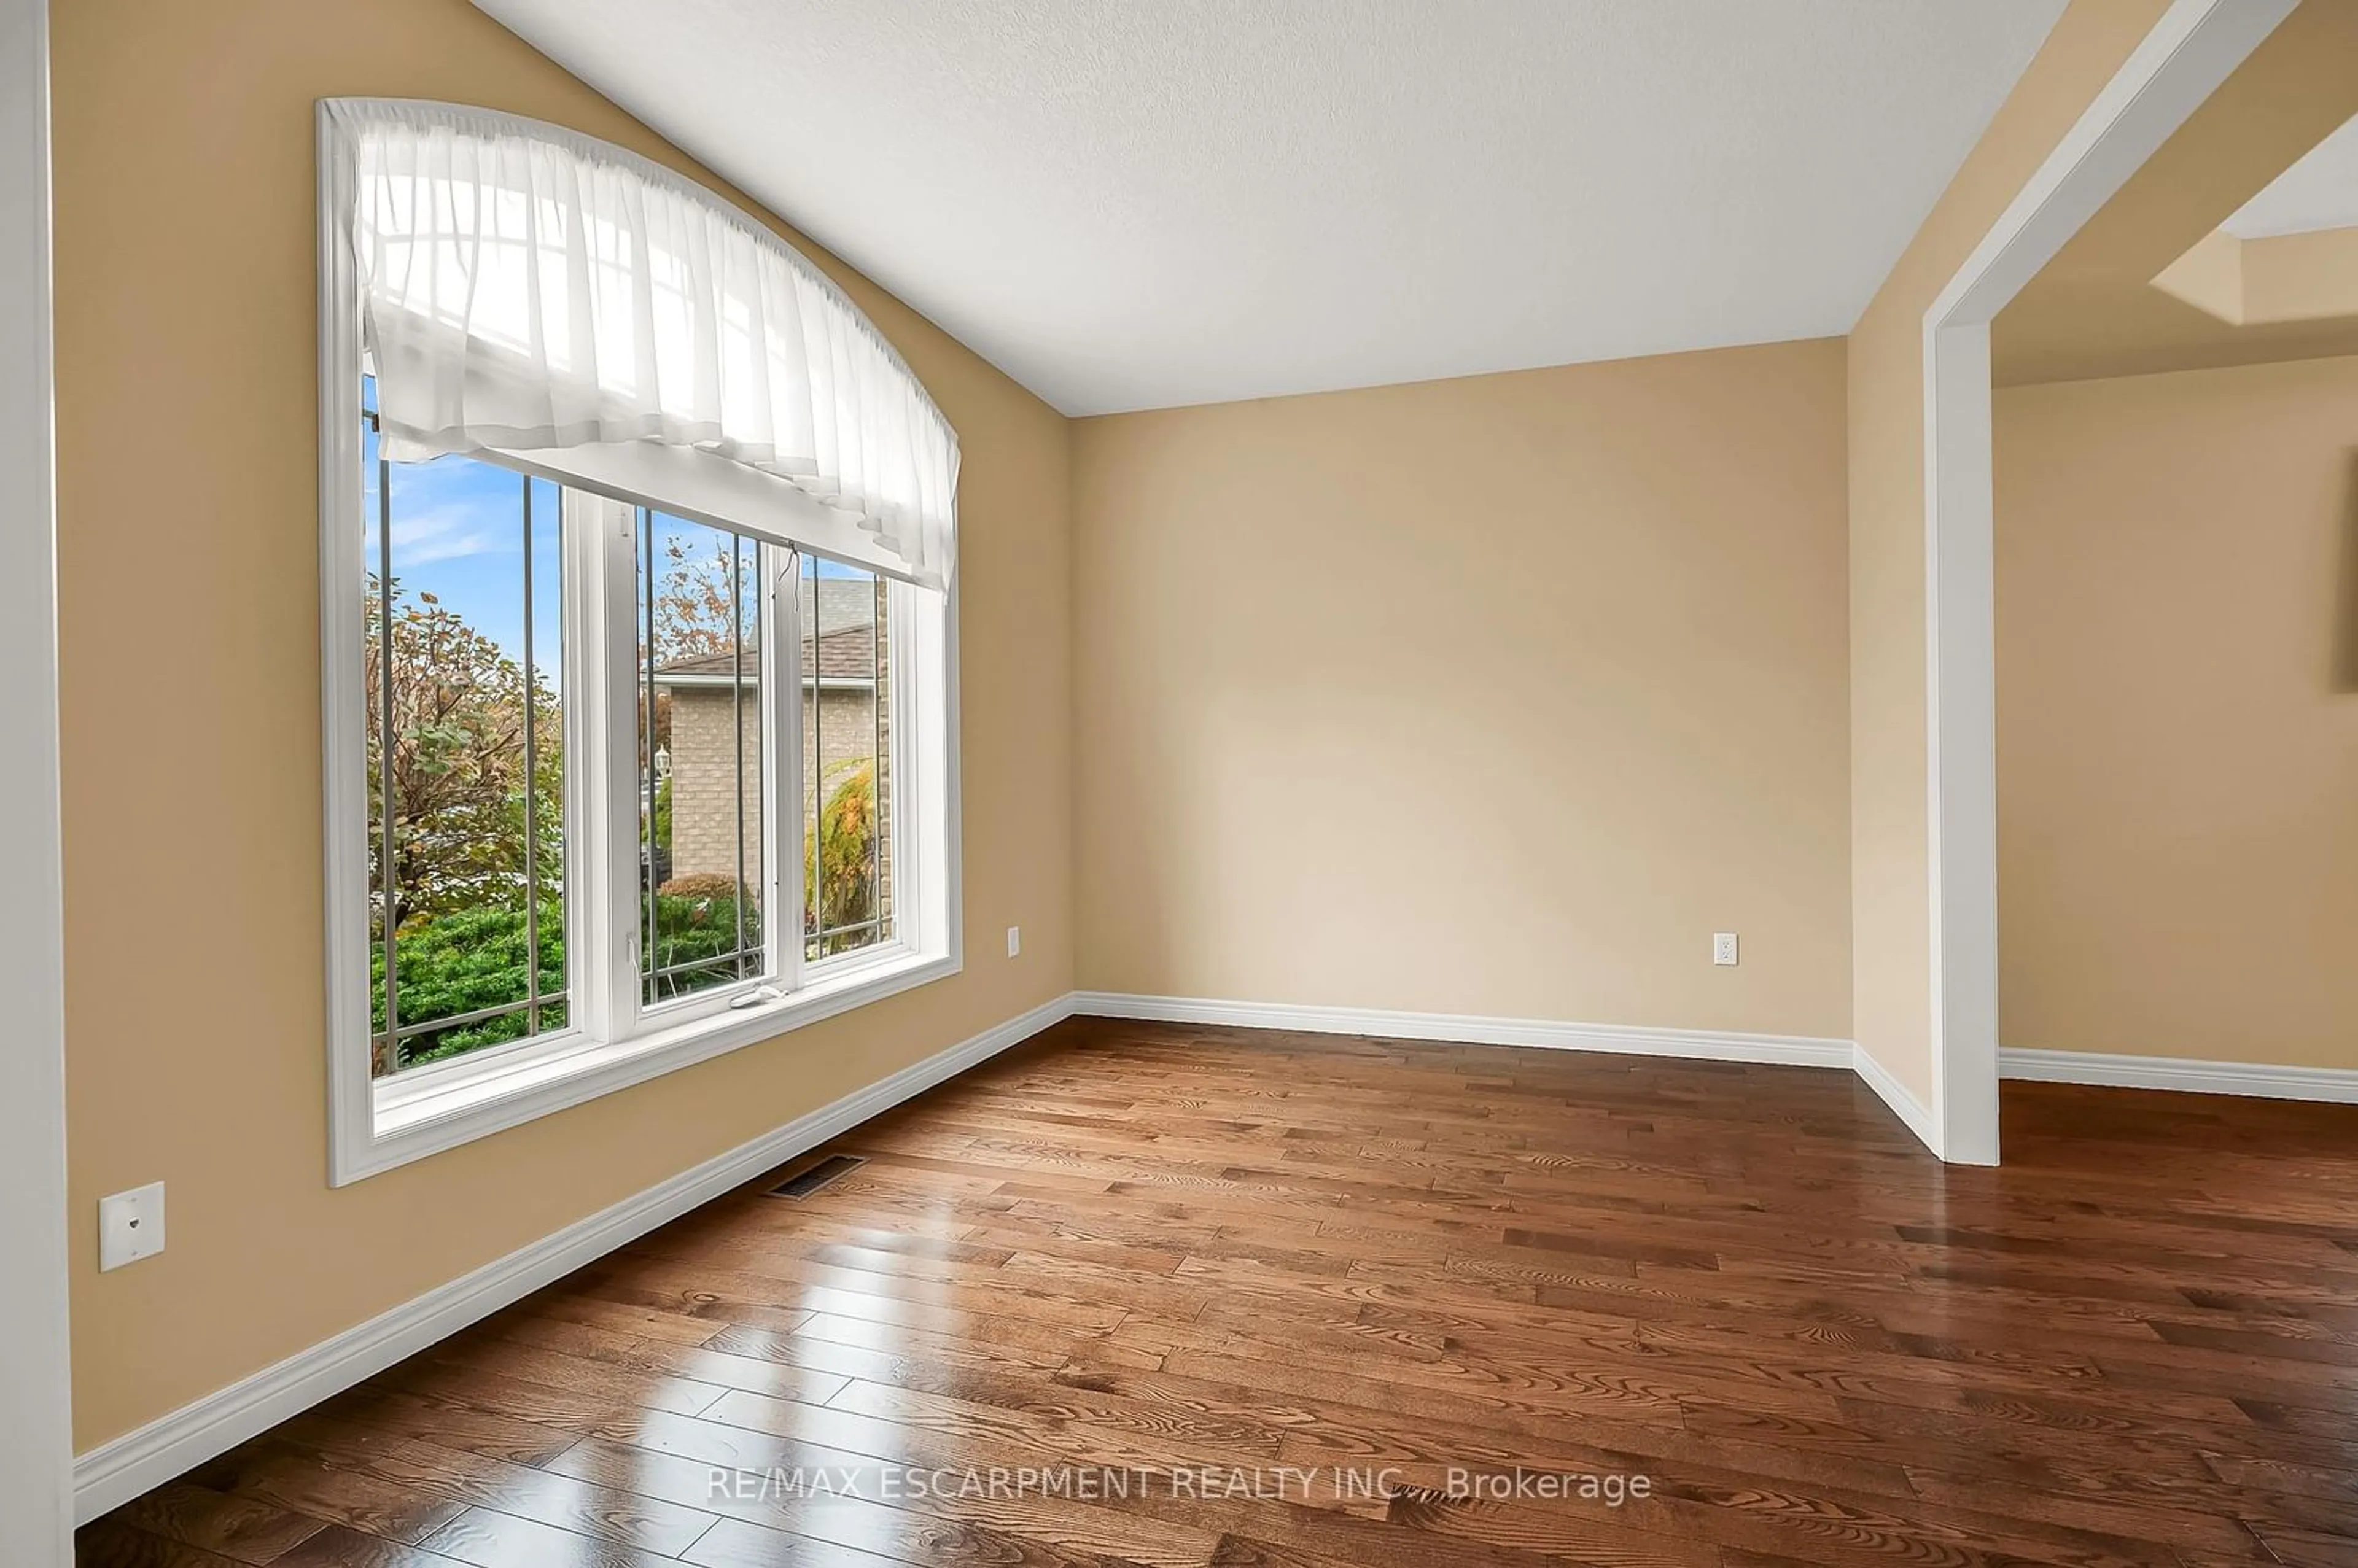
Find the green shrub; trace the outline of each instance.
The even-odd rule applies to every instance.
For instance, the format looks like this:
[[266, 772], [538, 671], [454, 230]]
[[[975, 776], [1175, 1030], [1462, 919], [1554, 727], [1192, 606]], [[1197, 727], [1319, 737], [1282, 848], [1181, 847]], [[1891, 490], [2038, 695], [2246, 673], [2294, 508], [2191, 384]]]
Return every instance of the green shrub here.
[[[734, 878], [694, 874], [666, 883], [655, 898], [654, 967], [658, 971], [737, 951], [738, 938]], [[736, 959], [731, 959], [665, 976], [657, 983], [657, 1000], [684, 994], [737, 975]], [[744, 942], [749, 947], [759, 945], [762, 929], [758, 904], [749, 900], [744, 914]], [[671, 891], [686, 884], [699, 887], [717, 881], [722, 892], [677, 893]]]
[[[397, 1006], [403, 1026], [524, 1001], [527, 996], [527, 935], [522, 909], [486, 909], [416, 918], [399, 932]], [[713, 881], [733, 895], [734, 878], [685, 878], [667, 885], [655, 900], [654, 966], [666, 969], [735, 952], [738, 937], [735, 899], [694, 891]], [[399, 1065], [406, 1068], [523, 1038], [529, 1030], [528, 1013], [522, 1011], [449, 1030], [411, 1035], [402, 1043]], [[540, 992], [554, 995], [567, 985], [561, 904], [552, 899], [543, 903], [539, 934]], [[657, 984], [657, 1000], [681, 995], [736, 975], [736, 962], [731, 958], [666, 976]], [[384, 956], [380, 946], [371, 954], [373, 1032], [384, 1028]], [[542, 1007], [543, 1032], [564, 1027], [566, 1007], [561, 1001]], [[762, 939], [758, 908], [748, 904], [744, 935], [749, 946]]]
[[[525, 1000], [527, 997], [528, 935], [523, 909], [473, 909], [413, 919], [398, 932], [395, 944], [399, 957], [396, 1005], [403, 1026]], [[403, 1042], [399, 1065], [409, 1066], [523, 1037], [529, 1028], [528, 1015], [522, 1011], [440, 1033], [411, 1036]], [[538, 935], [539, 988], [543, 994], [560, 992], [566, 984], [562, 903], [550, 899], [542, 903]], [[384, 1028], [384, 953], [380, 946], [371, 953], [372, 1031]], [[542, 1010], [544, 1030], [563, 1024], [562, 1003]]]

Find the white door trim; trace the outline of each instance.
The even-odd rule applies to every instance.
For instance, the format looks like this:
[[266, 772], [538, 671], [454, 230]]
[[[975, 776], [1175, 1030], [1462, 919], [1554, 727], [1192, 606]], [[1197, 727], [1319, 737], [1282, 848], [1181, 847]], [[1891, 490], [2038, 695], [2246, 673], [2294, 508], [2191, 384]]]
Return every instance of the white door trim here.
[[1984, 237], [1924, 316], [1923, 333], [1928, 792], [1933, 1152], [1951, 1162], [1993, 1165], [1998, 1160], [1997, 935], [1993, 509], [1989, 326], [1995, 316], [2292, 10], [2297, 0], [2176, 0]]
[[7, 737], [5, 767], [0, 767], [0, 819], [8, 822], [10, 851], [0, 875], [0, 989], [11, 1012], [0, 1037], [0, 1562], [34, 1568], [64, 1568], [70, 1559], [71, 1485], [66, 1220], [62, 943], [56, 645], [47, 0], [0, 0], [0, 733]]

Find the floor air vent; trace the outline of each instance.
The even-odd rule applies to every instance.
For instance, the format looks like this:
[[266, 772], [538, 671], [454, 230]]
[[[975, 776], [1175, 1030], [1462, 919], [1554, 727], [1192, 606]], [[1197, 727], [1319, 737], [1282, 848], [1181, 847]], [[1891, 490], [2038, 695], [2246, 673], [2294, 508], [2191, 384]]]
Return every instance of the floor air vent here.
[[799, 1199], [816, 1192], [865, 1162], [864, 1157], [838, 1154], [829, 1156], [799, 1173], [770, 1190], [772, 1195]]

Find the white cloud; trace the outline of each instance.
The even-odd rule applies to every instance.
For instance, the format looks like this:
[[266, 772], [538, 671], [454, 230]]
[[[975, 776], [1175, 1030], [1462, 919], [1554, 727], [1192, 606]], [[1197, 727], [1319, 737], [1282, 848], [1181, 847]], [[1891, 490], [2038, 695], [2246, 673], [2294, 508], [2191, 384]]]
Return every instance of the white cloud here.
[[406, 514], [397, 514], [393, 523], [396, 569], [410, 568], [448, 560], [500, 553], [514, 553], [519, 547], [517, 520], [491, 514], [481, 505], [466, 502], [446, 503]]

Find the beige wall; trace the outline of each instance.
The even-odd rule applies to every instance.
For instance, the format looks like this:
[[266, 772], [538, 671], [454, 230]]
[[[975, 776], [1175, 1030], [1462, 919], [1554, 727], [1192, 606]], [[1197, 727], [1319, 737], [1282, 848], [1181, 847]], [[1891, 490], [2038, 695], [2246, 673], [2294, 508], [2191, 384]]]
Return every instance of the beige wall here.
[[[57, 382], [75, 1411], [78, 1443], [86, 1449], [1070, 988], [1068, 434], [1058, 416], [867, 282], [817, 254], [909, 358], [961, 435], [966, 972], [962, 976], [342, 1189], [326, 1187], [316, 575], [313, 100], [324, 94], [416, 95], [477, 103], [553, 120], [696, 172], [675, 151], [460, 0], [242, 0], [234, 5], [84, 0], [54, 7]], [[159, 1178], [170, 1185], [171, 1248], [136, 1268], [99, 1275], [91, 1218], [99, 1195]], [[998, 931], [1022, 923], [1025, 957], [1003, 959]]]
[[[1121, 991], [1844, 1037], [1848, 1033], [1842, 345], [1823, 341], [1087, 420], [1076, 425], [1079, 975], [1083, 987]], [[1710, 965], [1712, 932], [1742, 933], [1741, 967]]]
[[1854, 1026], [1858, 1043], [1922, 1102], [1931, 1104], [1925, 592], [1921, 336], [1923, 313], [1998, 215], [2165, 9], [2167, 0], [2073, 0], [1848, 338], [1851, 842]]
[[2006, 389], [1996, 400], [2002, 1040], [2009, 1045], [2358, 1069], [2358, 358]]

